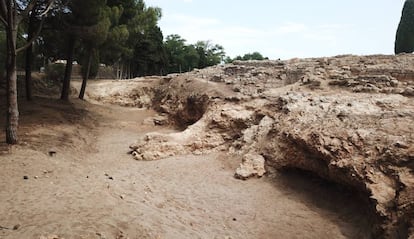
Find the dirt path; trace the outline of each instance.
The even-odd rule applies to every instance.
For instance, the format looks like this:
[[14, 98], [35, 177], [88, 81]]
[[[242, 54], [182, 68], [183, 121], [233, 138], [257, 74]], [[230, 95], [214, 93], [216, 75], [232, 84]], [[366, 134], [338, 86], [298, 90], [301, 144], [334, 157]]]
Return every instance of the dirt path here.
[[[127, 153], [127, 146], [141, 135], [153, 131], [168, 131], [172, 129], [144, 125], [142, 121], [155, 113], [151, 111], [111, 106], [91, 106], [87, 109], [99, 116], [95, 119], [99, 125], [89, 139], [97, 141], [87, 147], [59, 151], [52, 157], [43, 152], [17, 147], [11, 155], [0, 156], [0, 238], [39, 238], [46, 236], [56, 235], [60, 238], [161, 238], [173, 239], [192, 238], [335, 238], [364, 238], [367, 224], [362, 208], [357, 206], [351, 193], [342, 191], [331, 185], [324, 184], [313, 178], [294, 173], [282, 174], [274, 177], [241, 181], [233, 178], [233, 173], [240, 160], [223, 154], [175, 157], [159, 161], [145, 162], [134, 161]], [[22, 176], [29, 176], [26, 181]]]

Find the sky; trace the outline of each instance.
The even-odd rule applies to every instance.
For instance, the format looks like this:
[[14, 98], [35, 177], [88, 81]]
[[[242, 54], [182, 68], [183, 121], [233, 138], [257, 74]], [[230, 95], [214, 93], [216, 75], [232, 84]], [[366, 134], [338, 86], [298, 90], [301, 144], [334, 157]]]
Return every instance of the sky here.
[[283, 59], [332, 56], [346, 54], [364, 55], [377, 54], [393, 54], [395, 35], [401, 15], [404, 0], [257, 0], [253, 1], [227, 0], [145, 0], [146, 6], [156, 6], [162, 8], [162, 16], [159, 25], [165, 37], [171, 34], [178, 34], [190, 44], [200, 41], [210, 41], [223, 46], [227, 55], [233, 57], [257, 51], [271, 59]]

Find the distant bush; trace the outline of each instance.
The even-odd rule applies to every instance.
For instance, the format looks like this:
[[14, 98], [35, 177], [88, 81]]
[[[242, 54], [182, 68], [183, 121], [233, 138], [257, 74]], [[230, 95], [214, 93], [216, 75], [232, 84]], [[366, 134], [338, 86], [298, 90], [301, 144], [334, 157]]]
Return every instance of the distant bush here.
[[261, 53], [257, 52], [252, 52], [254, 53], [248, 53], [243, 56], [238, 56], [232, 59], [233, 58], [228, 57], [225, 59], [225, 63], [232, 63], [232, 62], [237, 60], [240, 61], [259, 60], [266, 60], [270, 59], [268, 57], [264, 57]]
[[65, 69], [65, 64], [61, 63], [53, 63], [55, 64], [50, 64], [46, 67], [45, 71], [47, 79], [52, 82], [62, 82], [64, 77]]

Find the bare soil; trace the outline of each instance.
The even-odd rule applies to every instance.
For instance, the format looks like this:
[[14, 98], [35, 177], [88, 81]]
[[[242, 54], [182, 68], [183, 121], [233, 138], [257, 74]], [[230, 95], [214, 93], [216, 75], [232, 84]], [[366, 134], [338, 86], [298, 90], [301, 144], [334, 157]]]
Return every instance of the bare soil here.
[[[327, 183], [315, 177], [302, 172], [288, 172], [246, 181], [238, 180], [233, 177], [235, 168], [240, 164], [239, 159], [219, 152], [197, 156], [193, 155], [182, 155], [154, 161], [135, 161], [129, 154], [127, 145], [148, 132], [174, 132], [173, 127], [146, 125], [146, 119], [155, 115], [154, 111], [109, 105], [101, 105], [75, 100], [69, 103], [48, 99], [36, 98], [34, 103], [21, 102], [20, 145], [9, 147], [4, 142], [4, 131], [0, 132], [0, 235], [1, 239], [48, 238], [173, 238], [264, 238], [369, 238], [369, 221], [363, 205], [352, 192], [336, 185]], [[4, 117], [0, 118], [0, 126], [4, 128]]]

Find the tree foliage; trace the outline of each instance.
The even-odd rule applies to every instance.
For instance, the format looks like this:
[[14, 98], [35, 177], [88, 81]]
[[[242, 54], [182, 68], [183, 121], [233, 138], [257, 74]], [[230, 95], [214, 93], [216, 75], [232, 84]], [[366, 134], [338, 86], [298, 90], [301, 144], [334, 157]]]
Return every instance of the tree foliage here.
[[195, 45], [196, 50], [199, 55], [199, 59], [198, 68], [204, 68], [210, 66], [216, 65], [222, 62], [224, 58], [225, 54], [224, 49], [221, 45], [216, 44], [212, 44], [211, 41], [198, 41]]
[[[23, 62], [24, 57], [19, 57], [17, 53], [26, 49], [26, 86], [30, 85], [32, 67], [47, 62], [53, 62], [64, 58], [67, 62], [63, 78], [61, 64], [58, 70], [52, 72], [50, 66], [47, 71], [57, 79], [63, 79], [61, 99], [69, 101], [69, 92], [73, 61], [80, 62], [82, 66], [81, 71], [84, 79], [79, 97], [82, 98], [86, 87], [86, 80], [91, 76], [95, 76], [98, 72], [100, 63], [113, 66], [121, 78], [149, 75], [161, 75], [176, 72], [185, 72], [197, 68], [202, 68], [222, 63], [225, 56], [224, 48], [220, 45], [207, 41], [199, 41], [194, 44], [187, 44], [185, 39], [178, 35], [171, 35], [164, 38], [162, 31], [157, 25], [162, 15], [161, 9], [156, 7], [146, 7], [144, 0], [0, 0], [0, 56], [0, 64], [6, 64], [4, 81], [7, 89], [7, 123], [6, 134], [8, 143], [17, 143], [18, 114], [17, 95], [17, 62]], [[28, 87], [25, 95], [30, 96], [31, 92]], [[38, 63], [32, 60], [41, 59]]]
[[238, 56], [234, 58], [226, 57], [225, 61], [226, 63], [230, 63], [236, 60], [242, 61], [257, 60], [266, 60], [270, 59], [268, 57], [264, 57], [261, 53], [257, 52], [252, 52], [254, 53], [248, 53], [242, 56]]
[[401, 19], [396, 33], [395, 48], [395, 54], [404, 53], [412, 53], [414, 50], [414, 0], [406, 0], [403, 7]]
[[186, 40], [182, 38], [178, 34], [174, 34], [166, 37], [165, 45], [165, 49], [167, 53], [168, 59], [168, 73], [176, 73], [190, 71], [196, 68], [204, 68], [210, 66], [216, 65], [222, 62], [225, 55], [224, 49], [221, 45], [213, 44], [209, 41], [199, 41], [193, 45], [192, 44], [188, 45], [186, 44]]
[[163, 75], [166, 71], [167, 57], [163, 42], [163, 36], [160, 28], [156, 26], [147, 30], [146, 34], [141, 34], [136, 43], [134, 51], [134, 56], [131, 61], [132, 65], [132, 70], [136, 76], [155, 75]]
[[[111, 25], [108, 39], [104, 44], [102, 48], [102, 62], [111, 65], [117, 65], [121, 75], [130, 76], [137, 76], [147, 71], [147, 67], [152, 68], [161, 64], [157, 63], [143, 64], [143, 60], [147, 59], [156, 62], [162, 61], [163, 50], [162, 47], [158, 47], [160, 34], [162, 40], [162, 33], [157, 26], [158, 21], [161, 17], [161, 9], [154, 7], [147, 7], [143, 0], [108, 0], [107, 5], [112, 9], [111, 20]], [[158, 69], [149, 70], [149, 72], [161, 72], [161, 67]], [[134, 58], [139, 57], [139, 59]], [[159, 58], [158, 60], [154, 58]]]
[[[186, 45], [186, 40], [182, 38], [176, 34], [166, 36], [165, 47], [167, 53], [168, 61], [168, 67], [167, 69], [168, 73], [179, 73], [185, 71], [190, 70], [197, 66], [196, 62], [198, 61], [198, 55], [196, 51], [193, 46]], [[197, 61], [194, 60], [195, 57]]]

